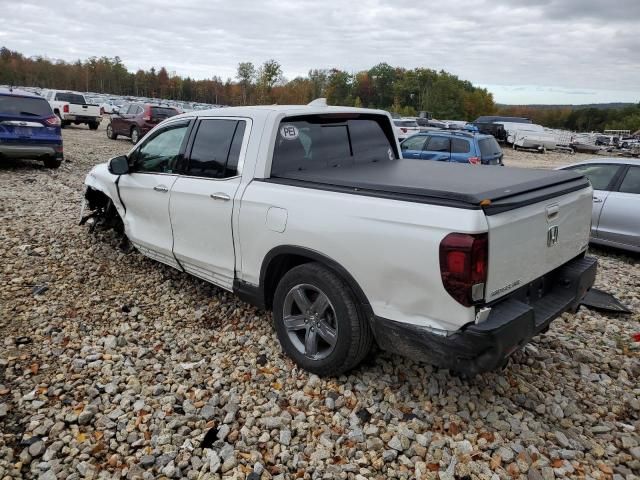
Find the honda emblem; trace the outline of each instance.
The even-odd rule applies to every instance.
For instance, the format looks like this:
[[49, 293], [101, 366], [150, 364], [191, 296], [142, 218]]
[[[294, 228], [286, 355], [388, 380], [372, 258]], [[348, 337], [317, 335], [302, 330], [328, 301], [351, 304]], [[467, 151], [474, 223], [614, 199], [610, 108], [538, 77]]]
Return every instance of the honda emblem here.
[[558, 229], [559, 231], [558, 226], [551, 226], [548, 230], [547, 241], [547, 245], [548, 247], [552, 247], [553, 245], [557, 244], [558, 240], [558, 234], [559, 236]]

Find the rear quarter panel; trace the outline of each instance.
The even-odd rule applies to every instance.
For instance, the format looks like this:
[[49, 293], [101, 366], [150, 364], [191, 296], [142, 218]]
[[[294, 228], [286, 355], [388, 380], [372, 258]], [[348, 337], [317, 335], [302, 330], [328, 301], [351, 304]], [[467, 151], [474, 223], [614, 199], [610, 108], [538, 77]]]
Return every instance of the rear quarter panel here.
[[[271, 249], [284, 245], [298, 246], [314, 250], [337, 262], [349, 272], [363, 290], [376, 315], [398, 321], [447, 330], [456, 330], [475, 319], [475, 310], [458, 304], [443, 288], [439, 267], [439, 243], [450, 232], [482, 233], [488, 229], [482, 210], [467, 210], [285, 185], [255, 180], [247, 186], [241, 202], [238, 225], [241, 263], [241, 280], [258, 286], [262, 261]], [[270, 226], [267, 212], [272, 206], [286, 211], [286, 222], [284, 230]]]

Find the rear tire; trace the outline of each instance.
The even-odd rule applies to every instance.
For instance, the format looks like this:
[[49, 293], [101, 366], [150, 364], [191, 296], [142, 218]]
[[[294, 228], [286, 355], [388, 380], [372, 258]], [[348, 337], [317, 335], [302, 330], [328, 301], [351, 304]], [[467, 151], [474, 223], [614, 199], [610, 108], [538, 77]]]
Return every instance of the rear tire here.
[[46, 168], [55, 169], [59, 168], [62, 162], [62, 159], [58, 158], [47, 158], [44, 160], [44, 164]]
[[133, 144], [137, 144], [140, 139], [140, 133], [137, 127], [133, 127], [131, 131], [130, 137]]
[[99, 123], [95, 122], [92, 122], [88, 124], [90, 130], [97, 130], [99, 126]]
[[106, 134], [108, 138], [112, 140], [116, 140], [118, 136], [118, 135], [114, 133], [113, 128], [111, 123], [110, 122], [107, 126], [106, 130]]
[[351, 288], [337, 275], [318, 263], [308, 263], [293, 268], [284, 275], [276, 289], [273, 302], [273, 316], [276, 332], [284, 352], [305, 370], [323, 376], [328, 375], [337, 376], [355, 367], [364, 359], [371, 349], [373, 341], [373, 335], [367, 318], [360, 308]]

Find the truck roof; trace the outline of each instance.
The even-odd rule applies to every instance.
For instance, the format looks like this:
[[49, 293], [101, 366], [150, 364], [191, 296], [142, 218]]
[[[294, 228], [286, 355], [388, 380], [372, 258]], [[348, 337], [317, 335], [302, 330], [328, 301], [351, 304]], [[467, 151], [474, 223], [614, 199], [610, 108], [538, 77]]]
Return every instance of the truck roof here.
[[[264, 105], [258, 106], [230, 107], [191, 111], [180, 115], [185, 117], [202, 116], [241, 116], [250, 117], [256, 115], [264, 115], [273, 112], [281, 112], [288, 116], [343, 113], [366, 114], [376, 114], [389, 116], [388, 112], [381, 110], [350, 107], [334, 106], [294, 105]], [[179, 116], [171, 118], [179, 118]]]

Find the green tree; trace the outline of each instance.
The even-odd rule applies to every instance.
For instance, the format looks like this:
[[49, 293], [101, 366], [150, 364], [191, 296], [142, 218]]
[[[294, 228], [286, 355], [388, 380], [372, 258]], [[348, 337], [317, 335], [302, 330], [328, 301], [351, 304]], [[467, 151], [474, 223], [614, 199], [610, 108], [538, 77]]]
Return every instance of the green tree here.
[[236, 77], [239, 81], [242, 88], [242, 104], [246, 105], [249, 97], [250, 91], [252, 88], [256, 78], [256, 70], [252, 62], [242, 62], [238, 64]]

